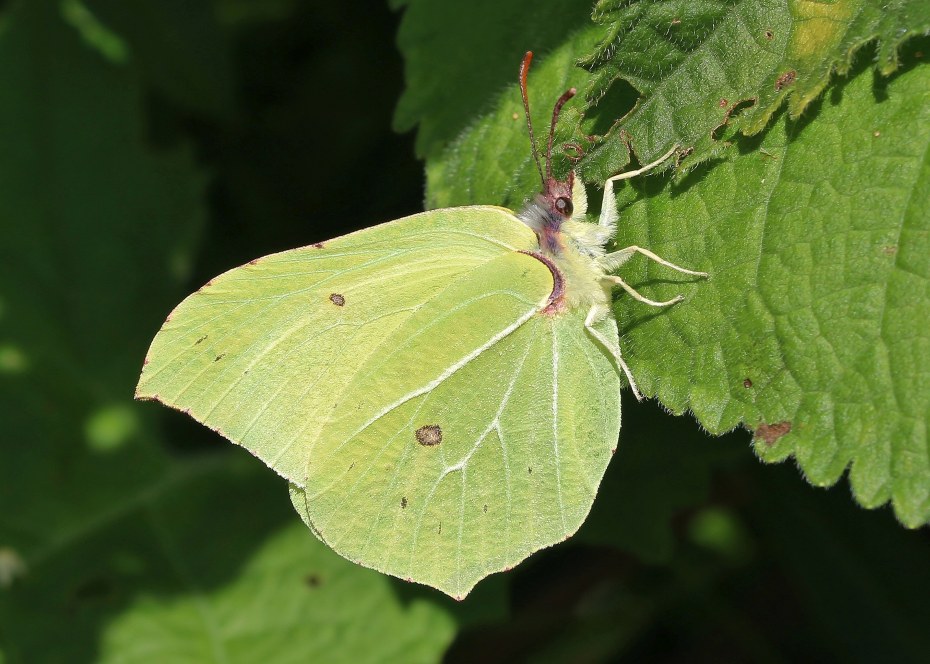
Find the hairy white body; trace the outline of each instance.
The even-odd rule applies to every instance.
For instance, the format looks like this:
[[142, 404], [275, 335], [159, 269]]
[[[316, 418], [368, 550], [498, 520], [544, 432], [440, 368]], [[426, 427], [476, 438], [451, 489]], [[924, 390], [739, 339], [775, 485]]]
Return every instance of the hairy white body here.
[[618, 174], [605, 182], [601, 213], [596, 223], [574, 220], [585, 217], [587, 210], [587, 196], [583, 185], [571, 176], [571, 205], [567, 209], [568, 215], [557, 211], [552, 203], [553, 194], [547, 193], [538, 196], [527, 204], [517, 217], [533, 229], [539, 239], [540, 253], [548, 258], [558, 269], [564, 281], [564, 301], [561, 306], [573, 309], [587, 307], [586, 329], [612, 353], [618, 365], [624, 372], [637, 399], [642, 398], [629, 368], [623, 359], [592, 325], [609, 314], [613, 287], [619, 286], [640, 302], [657, 307], [669, 306], [682, 300], [682, 296], [661, 302], [648, 299], [612, 273], [637, 252], [663, 265], [686, 274], [707, 277], [706, 273], [685, 269], [661, 258], [652, 252], [637, 246], [630, 246], [615, 252], [607, 252], [606, 247], [616, 234], [618, 214], [614, 200], [613, 183], [639, 175], [661, 164], [675, 152], [677, 145], [659, 159], [636, 170]]

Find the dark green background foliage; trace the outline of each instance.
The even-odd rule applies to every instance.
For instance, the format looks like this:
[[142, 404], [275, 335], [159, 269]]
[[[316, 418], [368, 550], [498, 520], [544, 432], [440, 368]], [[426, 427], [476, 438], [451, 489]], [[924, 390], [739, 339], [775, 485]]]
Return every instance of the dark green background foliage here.
[[[585, 2], [411, 0], [388, 6], [298, 0], [25, 0], [0, 4], [0, 662], [148, 661], [922, 661], [930, 651], [926, 529], [905, 530], [890, 505], [866, 512], [853, 499], [842, 473], [852, 459], [855, 499], [874, 508], [888, 501], [910, 527], [927, 522], [928, 37], [908, 38], [930, 25], [920, 3], [599, 2], [594, 23]], [[585, 140], [588, 156], [579, 167], [594, 194], [600, 179], [628, 160], [624, 128], [638, 160], [652, 158], [674, 142], [694, 148], [677, 176], [653, 177], [620, 190], [622, 243], [647, 244], [713, 275], [667, 315], [617, 300], [626, 351], [643, 387], [676, 413], [691, 409], [713, 438], [689, 414], [673, 418], [654, 403], [624, 402], [622, 439], [590, 517], [576, 537], [490, 579], [462, 602], [370, 572], [338, 558], [317, 541], [292, 513], [285, 486], [259, 462], [174, 412], [130, 399], [149, 340], [173, 304], [215, 274], [272, 251], [319, 241], [430, 206], [477, 202], [518, 205], [535, 187], [514, 76], [523, 51], [540, 53], [530, 83], [541, 127], [556, 93], [575, 84], [584, 93], [567, 108], [559, 142]], [[797, 457], [807, 478], [833, 489], [812, 488], [790, 463], [765, 467], [754, 457], [747, 429], [793, 417], [800, 428], [756, 453], [768, 460]], [[814, 11], [843, 12], [844, 32], [800, 50], [790, 30]], [[683, 285], [636, 266], [627, 275], [663, 298]]]

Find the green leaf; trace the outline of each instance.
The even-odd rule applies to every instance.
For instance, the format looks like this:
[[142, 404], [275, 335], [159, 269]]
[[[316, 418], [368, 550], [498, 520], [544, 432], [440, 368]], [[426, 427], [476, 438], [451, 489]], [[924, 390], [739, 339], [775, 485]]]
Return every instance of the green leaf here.
[[[911, 52], [905, 56], [906, 68], [889, 79], [876, 78], [864, 62], [849, 80], [840, 80], [801, 122], [783, 116], [761, 138], [738, 140], [739, 156], [698, 169], [676, 187], [654, 178], [635, 183], [620, 195], [626, 204], [617, 243], [644, 245], [677, 262], [692, 256], [712, 277], [688, 300], [666, 314], [650, 315], [624, 297], [617, 304], [631, 365], [643, 388], [676, 413], [690, 409], [708, 430], [721, 433], [741, 423], [756, 430], [755, 450], [767, 462], [794, 455], [808, 480], [817, 485], [833, 484], [848, 466], [854, 495], [869, 508], [892, 500], [901, 522], [913, 527], [930, 520], [930, 462], [925, 424], [930, 407], [930, 336], [928, 205], [930, 201], [930, 69]], [[653, 281], [659, 274], [636, 264], [623, 273], [655, 298], [675, 294], [682, 286]], [[927, 48], [925, 39], [912, 48]]]
[[834, 70], [843, 76], [849, 72], [856, 51], [871, 40], [879, 39], [875, 61], [884, 75], [897, 67], [897, 49], [903, 41], [930, 29], [930, 6], [922, 0], [900, 0], [891, 4], [872, 0], [839, 0], [828, 2], [793, 0], [782, 4], [734, 0], [682, 0], [662, 1], [600, 0], [594, 8], [594, 19], [605, 28], [599, 46], [582, 61], [595, 75], [585, 92], [591, 102], [600, 99], [613, 83], [622, 80], [632, 84], [643, 96], [601, 148], [591, 153], [584, 164], [585, 180], [602, 181], [624, 167], [628, 160], [625, 137], [643, 163], [659, 156], [675, 143], [695, 150], [686, 163], [691, 166], [719, 155], [725, 146], [716, 134], [726, 125], [751, 135], [763, 129], [775, 111], [787, 100], [790, 117], [795, 118], [822, 92]]

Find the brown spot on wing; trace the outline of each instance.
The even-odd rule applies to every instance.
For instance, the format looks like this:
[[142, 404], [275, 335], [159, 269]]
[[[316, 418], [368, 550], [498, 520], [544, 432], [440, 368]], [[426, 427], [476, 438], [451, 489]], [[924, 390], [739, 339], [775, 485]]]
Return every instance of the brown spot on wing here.
[[415, 431], [415, 437], [418, 443], [424, 446], [430, 447], [438, 445], [442, 442], [443, 434], [441, 427], [437, 424], [423, 425]]

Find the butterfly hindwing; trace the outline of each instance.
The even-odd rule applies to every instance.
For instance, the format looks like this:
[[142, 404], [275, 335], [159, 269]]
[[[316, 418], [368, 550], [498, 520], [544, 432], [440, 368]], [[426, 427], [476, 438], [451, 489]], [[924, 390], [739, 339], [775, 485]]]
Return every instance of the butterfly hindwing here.
[[[336, 452], [312, 454], [305, 489], [292, 485], [292, 501], [306, 523], [329, 545], [349, 559], [391, 574], [431, 585], [460, 598], [486, 575], [514, 566], [536, 550], [560, 542], [575, 532], [587, 515], [619, 434], [619, 378], [610, 358], [584, 330], [582, 311], [555, 317], [538, 315], [425, 393], [402, 402], [370, 426], [350, 436], [322, 436], [320, 446], [336, 441]], [[442, 433], [441, 443], [424, 446], [415, 433], [423, 426], [436, 426]], [[600, 325], [604, 334], [616, 341], [616, 326], [612, 318]]]

